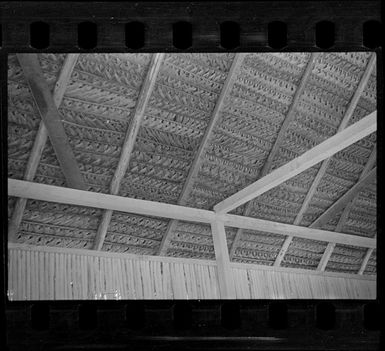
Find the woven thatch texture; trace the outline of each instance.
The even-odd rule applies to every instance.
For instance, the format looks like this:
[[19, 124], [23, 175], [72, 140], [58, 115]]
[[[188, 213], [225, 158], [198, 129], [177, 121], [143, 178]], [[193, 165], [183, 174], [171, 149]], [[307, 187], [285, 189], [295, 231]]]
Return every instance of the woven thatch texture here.
[[235, 83], [229, 95], [226, 99], [225, 106], [221, 112], [221, 117], [215, 129], [208, 146], [197, 178], [189, 197], [188, 203], [193, 207], [210, 208], [215, 204], [254, 181], [257, 177], [271, 149], [288, 108], [309, 56], [308, 54], [251, 54], [246, 57], [240, 70], [237, 75]]
[[[66, 132], [88, 190], [109, 193], [109, 187], [113, 173], [118, 163], [127, 127], [132, 115], [143, 79], [147, 71], [150, 58], [150, 54], [127, 55], [124, 59], [113, 54], [101, 55], [81, 54], [74, 69], [59, 110]], [[81, 243], [64, 239], [56, 245], [64, 246], [91, 247], [100, 218], [101, 212], [90, 209], [85, 209], [88, 217], [78, 221], [76, 215], [77, 206], [65, 206], [66, 212], [58, 213], [44, 209], [51, 206], [45, 203], [39, 216], [39, 210], [35, 210], [33, 220], [37, 226], [31, 227], [29, 221], [30, 205], [29, 201], [20, 230], [23, 231], [28, 224], [27, 231], [32, 235], [38, 235], [25, 240], [43, 244], [47, 241], [52, 242], [52, 238], [43, 240], [39, 234], [46, 233], [60, 237], [69, 235], [64, 228], [68, 223], [76, 225], [79, 230], [70, 227], [74, 237], [83, 240]], [[49, 140], [44, 150], [34, 181], [61, 186], [67, 185]], [[39, 55], [40, 64], [52, 89], [64, 60], [65, 55]], [[15, 176], [12, 152], [9, 156], [9, 169], [13, 178], [22, 178], [22, 171], [19, 176]], [[13, 71], [19, 69], [17, 59], [10, 62]], [[35, 113], [35, 129], [40, 121], [39, 115]], [[27, 95], [22, 101], [26, 104], [30, 99]], [[32, 140], [27, 146], [28, 151], [32, 145]], [[10, 68], [11, 77], [16, 76]], [[23, 122], [18, 120], [19, 126]], [[29, 154], [24, 152], [25, 158]]]
[[114, 212], [107, 233], [102, 250], [114, 252], [125, 252], [134, 254], [149, 255], [154, 255], [157, 251], [168, 223], [167, 219], [152, 217], [147, 217], [118, 212]]
[[282, 262], [281, 266], [286, 267], [298, 268], [309, 269], [316, 269], [319, 263], [326, 248], [327, 244], [326, 242], [299, 238], [294, 237], [286, 253]]
[[[316, 192], [312, 199], [301, 223], [305, 226], [309, 225], [323, 213], [328, 208], [352, 187], [358, 180], [365, 165], [368, 160], [374, 145], [373, 140], [375, 141], [375, 133], [352, 145], [333, 156], [324, 176], [320, 182]], [[335, 219], [322, 228], [329, 230], [333, 230], [339, 217], [336, 213]], [[365, 212], [365, 207], [361, 209]], [[375, 212], [371, 214], [376, 215]]]
[[346, 245], [337, 244], [334, 249], [332, 254], [325, 269], [327, 271], [332, 271], [350, 273], [354, 274], [358, 272], [361, 266], [362, 261], [365, 255], [367, 250], [363, 248], [359, 248]]
[[[342, 119], [349, 102], [357, 86], [369, 57], [369, 53], [358, 53], [353, 56], [349, 56], [350, 61], [346, 61], [346, 56], [341, 57], [337, 54], [320, 54], [302, 96], [297, 105], [295, 118], [290, 124], [277, 154], [273, 162], [273, 169], [279, 167], [298, 156], [335, 134]], [[263, 218], [289, 223], [293, 222], [318, 171], [320, 163], [305, 172], [273, 189], [255, 200], [254, 205], [258, 210], [266, 205], [274, 204], [270, 218], [264, 210]], [[323, 201], [329, 201], [315, 214], [311, 206], [306, 214], [302, 225], [308, 225], [316, 218], [335, 200], [327, 197]], [[369, 154], [365, 153], [356, 172], [353, 182], [358, 179], [358, 173]], [[344, 160], [343, 151], [339, 158]], [[290, 199], [291, 203], [287, 203], [286, 199]], [[257, 210], [253, 215], [258, 216]], [[353, 184], [349, 183], [346, 189]], [[329, 169], [336, 163], [332, 163]], [[359, 115], [363, 117], [366, 113]]]
[[169, 203], [177, 203], [190, 167], [212, 113], [231, 64], [233, 55], [223, 54], [167, 54], [165, 58], [157, 78], [154, 90], [150, 98], [139, 132], [129, 167], [122, 183], [127, 185], [127, 191], [121, 190], [120, 195], [130, 196]]
[[284, 235], [271, 234], [271, 233], [256, 231], [245, 230], [241, 240], [235, 252], [233, 259], [234, 262], [252, 263], [272, 266], [281, 247], [285, 239]]
[[[377, 204], [377, 195], [376, 182], [371, 183], [361, 191], [354, 200], [353, 205], [350, 211], [347, 219], [344, 223], [342, 230], [345, 233], [370, 237], [374, 237], [377, 231], [376, 228]], [[340, 218], [336, 216], [338, 219]]]
[[[136, 141], [128, 169], [123, 179], [119, 195], [168, 203], [177, 203], [190, 168], [206, 128], [211, 118], [217, 100], [225, 80], [233, 58], [234, 54], [166, 54], [157, 77], [154, 90], [150, 98]], [[147, 231], [141, 234], [148, 241], [136, 244], [146, 249], [143, 253], [155, 253], [166, 230], [164, 227], [156, 229], [156, 239], [152, 237], [155, 233]], [[172, 242], [169, 255], [186, 256], [185, 250], [177, 243]], [[106, 240], [122, 243], [122, 238], [113, 234], [111, 223]], [[190, 251], [186, 257], [193, 257], [194, 253]], [[145, 221], [152, 221], [147, 217], [140, 217]], [[122, 215], [121, 217], [130, 220], [130, 216]], [[136, 241], [134, 236], [125, 240]], [[207, 256], [198, 256], [205, 259]], [[102, 249], [108, 249], [106, 245]]]
[[95, 235], [99, 220], [98, 219], [101, 215], [102, 211], [98, 209], [75, 206], [32, 200], [28, 200], [26, 209], [16, 238], [16, 242], [34, 245], [80, 248], [91, 248]]
[[[179, 221], [175, 230], [171, 235], [171, 241], [167, 250], [167, 256], [197, 258], [213, 260], [215, 259], [215, 255], [212, 237], [211, 226], [204, 224], [191, 222]], [[234, 228], [226, 228], [226, 233], [228, 248], [230, 248], [236, 232]]]

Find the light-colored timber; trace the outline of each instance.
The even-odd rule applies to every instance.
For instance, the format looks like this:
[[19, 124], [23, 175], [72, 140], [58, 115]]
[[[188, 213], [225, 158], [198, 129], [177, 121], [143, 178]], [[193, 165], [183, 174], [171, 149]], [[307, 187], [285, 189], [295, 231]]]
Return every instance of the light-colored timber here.
[[74, 154], [70, 145], [55, 101], [49, 89], [49, 87], [45, 79], [36, 54], [18, 54], [17, 56], [32, 93], [35, 102], [48, 133], [49, 138], [69, 187], [77, 189], [87, 189]]
[[230, 262], [227, 242], [226, 238], [226, 234], [224, 224], [222, 221], [215, 221], [211, 223], [211, 226], [213, 238], [217, 267], [220, 295], [222, 299], [234, 299], [235, 295], [232, 271], [230, 266]]
[[350, 189], [341, 197], [330, 207], [319, 217], [313, 222], [311, 226], [312, 228], [321, 227], [329, 221], [333, 216], [344, 208], [349, 202], [353, 200], [356, 195], [366, 186], [372, 182], [376, 179], [377, 167], [375, 167], [363, 177]]
[[376, 244], [375, 240], [363, 237], [338, 233], [317, 229], [297, 226], [231, 214], [219, 215], [212, 211], [191, 208], [178, 205], [174, 205], [129, 198], [106, 194], [89, 192], [73, 189], [64, 188], [12, 179], [8, 179], [8, 195], [17, 197], [22, 196], [33, 199], [97, 208], [107, 209], [137, 214], [197, 222], [211, 223], [216, 220], [223, 221], [225, 226], [262, 231], [284, 235], [292, 234], [298, 237], [370, 248], [375, 248]]
[[[8, 259], [19, 264], [18, 278], [16, 281], [12, 273], [8, 275], [8, 287], [12, 293], [12, 300], [51, 300], [54, 295], [56, 300], [73, 299], [106, 299], [110, 300], [127, 299], [221, 299], [216, 288], [219, 284], [216, 272], [215, 262], [207, 262], [203, 260], [189, 260], [193, 262], [186, 264], [188, 260], [175, 258], [143, 257], [131, 255], [101, 252], [100, 251], [39, 247], [26, 245], [10, 244]], [[304, 298], [341, 299], [376, 299], [376, 277], [367, 276], [274, 267], [232, 263], [231, 267], [234, 277], [235, 299], [267, 298], [272, 299]], [[153, 289], [143, 289], [142, 284], [129, 282], [133, 276], [142, 278], [146, 285]], [[151, 267], [157, 267], [160, 263], [163, 267], [163, 272], [158, 269], [159, 277], [151, 273]], [[99, 271], [82, 269], [85, 264], [100, 266]], [[112, 278], [121, 267], [122, 271], [122, 282]], [[46, 271], [51, 271], [52, 261], [57, 269], [47, 276]], [[190, 271], [199, 279], [188, 279]], [[33, 276], [35, 269], [37, 263], [39, 267], [39, 274]], [[98, 281], [97, 285], [90, 285], [88, 281]], [[28, 264], [26, 257], [31, 257], [32, 264]], [[71, 272], [78, 272], [75, 276]], [[123, 286], [130, 286], [126, 290]], [[167, 273], [173, 272], [174, 276]]]
[[[43, 120], [39, 123], [39, 128], [33, 144], [27, 164], [24, 176], [24, 180], [29, 181], [33, 180], [37, 170], [48, 136], [48, 132]], [[65, 60], [53, 92], [53, 99], [57, 108], [60, 106], [72, 73], [77, 61], [79, 54], [68, 54]], [[20, 225], [26, 205], [28, 199], [22, 198], [17, 198], [12, 215], [8, 225], [8, 239], [11, 243], [14, 241]]]
[[363, 275], [364, 272], [366, 268], [372, 254], [374, 250], [373, 248], [369, 249], [368, 249], [364, 257], [360, 268], [358, 272], [359, 275]]
[[[110, 189], [111, 194], [115, 195], [118, 194], [121, 182], [127, 170], [138, 132], [147, 106], [155, 85], [156, 79], [164, 57], [164, 54], [154, 54], [151, 60], [149, 68], [141, 89], [135, 109], [134, 113], [128, 128], [117, 168], [112, 179]], [[112, 216], [112, 211], [106, 210], [103, 214], [96, 236], [93, 249], [97, 250], [101, 250]]]
[[[366, 176], [371, 169], [372, 169], [376, 162], [377, 154], [376, 146], [375, 144], [372, 152], [360, 176], [360, 180], [365, 176]], [[354, 199], [348, 203], [344, 209], [342, 214], [338, 222], [335, 230], [336, 232], [340, 232], [341, 231], [344, 224], [348, 217], [350, 211], [354, 204]]]
[[[322, 257], [317, 269], [323, 271], [326, 267], [329, 260], [332, 254], [335, 244], [329, 243]], [[360, 176], [359, 180], [362, 180], [369, 173], [376, 161], [376, 144]], [[350, 210], [354, 203], [355, 195], [352, 200], [349, 201], [345, 207], [337, 225], [335, 229], [336, 232], [340, 232], [342, 228], [344, 222], [347, 218]], [[359, 271], [361, 271], [362, 267], [366, 267], [365, 258]], [[373, 250], [374, 249], [368, 249], [368, 253], [370, 251], [369, 258]], [[314, 227], [312, 223], [311, 227]]]
[[253, 183], [242, 190], [236, 193], [214, 206], [215, 213], [226, 213], [232, 210], [258, 196], [289, 179], [320, 162], [370, 134], [376, 131], [377, 126], [376, 119], [378, 113], [374, 112], [369, 115], [306, 152], [297, 158], [293, 160], [273, 171], [268, 175]]

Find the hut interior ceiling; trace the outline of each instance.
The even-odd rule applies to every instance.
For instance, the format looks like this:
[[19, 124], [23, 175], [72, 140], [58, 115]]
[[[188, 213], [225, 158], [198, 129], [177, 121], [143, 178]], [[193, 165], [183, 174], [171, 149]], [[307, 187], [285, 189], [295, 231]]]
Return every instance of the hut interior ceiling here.
[[[146, 103], [143, 116], [116, 195], [210, 210], [220, 202], [336, 134], [349, 108], [354, 108], [346, 128], [376, 110], [376, 68], [374, 63], [364, 88], [355, 106], [349, 106], [374, 55], [368, 52], [330, 53], [272, 53], [230, 54], [213, 53], [164, 54]], [[77, 57], [58, 109], [64, 129], [87, 191], [111, 194], [111, 185], [124, 148], [126, 135], [132, 126], [143, 85], [152, 64], [152, 54], [81, 54]], [[305, 209], [301, 209], [308, 193], [320, 170], [321, 162], [235, 209], [231, 213], [277, 222], [309, 227], [321, 215], [359, 181], [366, 167], [371, 169], [376, 166], [375, 160], [368, 164], [376, 148], [376, 136], [374, 132], [332, 156]], [[146, 255], [157, 255], [214, 260], [215, 254], [210, 225], [113, 211], [100, 250]], [[22, 218], [13, 241], [22, 244], [88, 249], [94, 248], [104, 210], [29, 199], [22, 213]], [[16, 55], [8, 55], [8, 178], [24, 180], [41, 120], [40, 113]], [[359, 191], [343, 210], [336, 213], [320, 229], [371, 238], [376, 238], [376, 181], [372, 181]], [[273, 266], [287, 236], [272, 233], [226, 227], [227, 244], [232, 261]], [[336, 244], [325, 267], [326, 271], [350, 273], [376, 274], [376, 250], [371, 250], [369, 259], [365, 259], [369, 249]], [[316, 270], [327, 248], [327, 243], [320, 238], [308, 239], [294, 237], [288, 244], [280, 266]], [[49, 137], [42, 150], [36, 171], [30, 181], [63, 187], [68, 186]], [[38, 54], [38, 59], [49, 88], [53, 94], [66, 59], [67, 54]], [[12, 222], [18, 198], [8, 197], [8, 219]], [[212, 130], [209, 124], [216, 118]], [[232, 64], [239, 59], [237, 68]], [[296, 94], [300, 85], [303, 91]]]

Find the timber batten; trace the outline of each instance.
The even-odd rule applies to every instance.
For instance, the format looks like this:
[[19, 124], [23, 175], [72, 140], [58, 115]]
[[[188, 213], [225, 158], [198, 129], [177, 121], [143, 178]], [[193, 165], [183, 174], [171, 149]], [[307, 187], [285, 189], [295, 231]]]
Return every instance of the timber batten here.
[[[8, 176], [13, 190], [8, 201], [9, 239], [15, 243], [64, 248], [90, 249], [131, 254], [217, 261], [221, 270], [229, 272], [229, 265], [240, 264], [299, 270], [347, 273], [374, 277], [376, 273], [376, 71], [374, 54], [367, 52], [355, 53], [322, 53], [162, 54], [148, 90], [145, 83], [156, 54], [37, 54], [35, 62], [41, 69], [46, 96], [56, 119], [60, 119], [61, 135], [67, 138], [64, 149], [39, 137], [44, 115], [41, 102], [37, 101], [32, 75], [25, 75], [16, 55], [9, 55], [8, 104]], [[287, 164], [293, 164], [323, 143], [333, 142], [338, 135], [349, 142], [327, 155], [323, 168], [320, 163], [312, 163], [260, 192], [237, 207], [226, 207], [230, 214], [222, 216], [221, 204], [262, 177], [270, 177]], [[79, 170], [75, 173], [85, 191], [77, 193], [68, 188], [69, 168], [63, 166], [63, 149]], [[231, 284], [242, 286], [244, 277], [253, 281], [263, 276], [247, 268]], [[260, 296], [258, 292], [241, 288], [229, 294], [238, 298]], [[21, 190], [36, 192], [40, 185], [45, 198], [33, 195], [28, 201]], [[228, 283], [222, 281], [215, 294], [222, 297]], [[112, 208], [94, 203], [107, 200], [116, 202]], [[73, 194], [90, 198], [75, 202]], [[228, 248], [229, 259], [217, 255]], [[64, 200], [55, 202], [52, 190]], [[319, 226], [319, 230], [305, 230], [313, 224]]]

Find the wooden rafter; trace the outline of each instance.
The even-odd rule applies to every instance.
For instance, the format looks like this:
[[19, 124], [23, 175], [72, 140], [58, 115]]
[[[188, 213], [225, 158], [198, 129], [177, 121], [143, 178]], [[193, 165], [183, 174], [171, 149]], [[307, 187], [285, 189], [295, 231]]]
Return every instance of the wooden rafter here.
[[373, 254], [374, 248], [369, 248], [366, 253], [361, 264], [361, 266], [357, 274], [362, 275], [366, 269], [368, 263], [372, 254]]
[[242, 228], [250, 230], [257, 230], [284, 235], [292, 235], [303, 238], [321, 241], [332, 242], [361, 247], [376, 248], [376, 240], [360, 236], [345, 234], [275, 222], [254, 218], [228, 214], [218, 214], [213, 211], [198, 209], [187, 207], [144, 200], [135, 199], [114, 195], [92, 192], [37, 183], [14, 179], [8, 179], [8, 196], [23, 197], [43, 201], [53, 202], [88, 207], [105, 209], [143, 215], [168, 218], [186, 221], [201, 222], [210, 224], [215, 221], [223, 221], [225, 226], [237, 228]]
[[48, 84], [45, 79], [36, 54], [18, 54], [17, 57], [29, 86], [37, 108], [47, 130], [49, 138], [64, 176], [69, 187], [79, 189], [85, 189], [86, 187], [74, 154], [71, 147], [63, 125], [57, 107], [50, 90]]
[[330, 207], [319, 217], [311, 224], [311, 228], [319, 228], [328, 223], [330, 219], [332, 219], [335, 214], [343, 210], [344, 207], [366, 186], [372, 182], [376, 179], [376, 174], [377, 168], [375, 167], [363, 177], [351, 188], [342, 196]]
[[[141, 89], [135, 109], [134, 113], [127, 130], [118, 165], [111, 182], [110, 189], [110, 193], [114, 195], [118, 194], [122, 179], [123, 179], [128, 167], [131, 157], [135, 142], [140, 126], [142, 120], [151, 95], [155, 85], [156, 79], [164, 57], [164, 54], [156, 54], [152, 57], [147, 74], [143, 83]], [[101, 249], [111, 220], [113, 211], [111, 210], [106, 210], [103, 214], [96, 235], [93, 248], [97, 251]]]
[[[337, 131], [337, 133], [345, 129], [354, 112], [360, 98], [369, 80], [375, 65], [376, 59], [376, 54], [372, 54], [372, 55], [362, 76], [355, 92], [349, 104]], [[317, 188], [327, 169], [331, 159], [331, 157], [323, 161], [312, 184], [296, 217], [292, 224], [299, 225], [315, 193]], [[274, 265], [279, 267], [292, 240], [290, 235], [285, 241], [279, 253], [276, 258]], [[325, 251], [325, 256], [331, 254], [330, 248]], [[323, 267], [323, 262], [322, 258], [319, 267]]]
[[[360, 176], [360, 180], [369, 173], [369, 172], [374, 166], [376, 162], [376, 158], [377, 154], [376, 149], [376, 145], [374, 145], [372, 152]], [[347, 219], [350, 211], [354, 204], [354, 198], [352, 201], [347, 204], [343, 211], [342, 215], [341, 215], [339, 220], [335, 229], [336, 233], [341, 231], [343, 226]]]
[[[185, 205], [187, 199], [200, 168], [205, 150], [208, 144], [215, 126], [220, 117], [220, 113], [223, 107], [225, 100], [232, 88], [240, 68], [245, 57], [244, 53], [237, 53], [231, 66], [225, 82], [223, 86], [212, 114], [211, 118], [194, 159], [185, 182], [178, 201], [178, 204]], [[161, 242], [158, 254], [161, 255], [165, 255], [167, 250], [168, 245], [171, 239], [171, 235], [177, 226], [177, 221], [174, 220], [169, 222], [168, 226]]]
[[[274, 144], [260, 173], [258, 178], [264, 177], [266, 175], [270, 172], [273, 161], [276, 155], [277, 154], [290, 124], [295, 118], [295, 113], [298, 103], [300, 100], [306, 85], [308, 83], [318, 55], [317, 53], [312, 53], [310, 57], [295, 93], [291, 104], [284, 120], [282, 124]], [[243, 229], [239, 228], [236, 233], [230, 251], [230, 261], [233, 257], [236, 249], [241, 238], [243, 233]], [[247, 203], [247, 204], [243, 214], [245, 216], [249, 216], [251, 211], [253, 207], [253, 202], [251, 201]]]
[[[324, 271], [331, 256], [334, 248], [336, 244], [329, 243], [323, 255], [317, 268], [317, 270]], [[350, 210], [354, 204], [354, 200], [356, 197], [355, 195], [353, 199], [346, 205], [337, 225], [335, 229], [336, 232], [340, 232], [344, 223], [348, 217]], [[362, 180], [369, 172], [373, 167], [376, 161], [376, 146], [374, 146], [373, 150], [360, 176], [359, 180]], [[312, 223], [311, 227], [314, 227]], [[365, 258], [363, 262], [365, 264]], [[372, 250], [371, 248], [367, 251]]]
[[[24, 176], [24, 180], [28, 181], [32, 181], [35, 176], [42, 154], [48, 138], [48, 132], [43, 120], [41, 120], [27, 164]], [[74, 68], [76, 64], [79, 54], [68, 54], [65, 59], [64, 63], [54, 88], [53, 99], [56, 107], [59, 108]], [[20, 225], [27, 202], [27, 199], [23, 198], [18, 198], [15, 203], [14, 210], [8, 226], [8, 241], [10, 242], [14, 241]]]
[[331, 156], [370, 134], [376, 131], [377, 125], [376, 120], [377, 114], [376, 111], [343, 130], [284, 165], [276, 169], [269, 174], [236, 193], [214, 206], [215, 212], [221, 214], [226, 213], [236, 208], [271, 189]]

